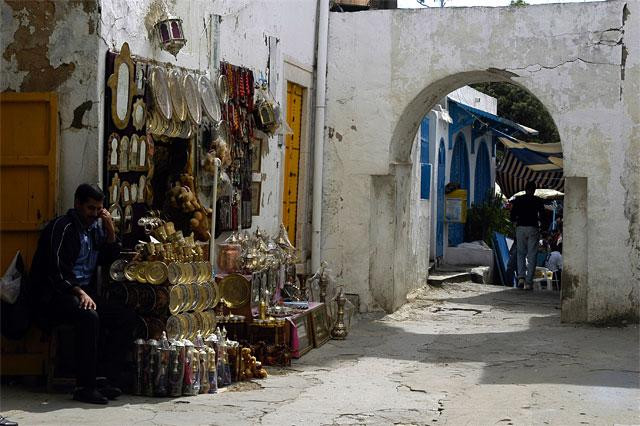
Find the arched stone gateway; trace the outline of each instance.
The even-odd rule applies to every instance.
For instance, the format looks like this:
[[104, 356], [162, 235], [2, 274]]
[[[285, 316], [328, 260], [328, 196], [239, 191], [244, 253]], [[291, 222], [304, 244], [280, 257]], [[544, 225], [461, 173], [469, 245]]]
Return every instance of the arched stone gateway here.
[[639, 319], [640, 293], [640, 1], [612, 2], [565, 4], [504, 8], [448, 8], [331, 14], [328, 58], [326, 134], [324, 172], [322, 257], [330, 262], [348, 290], [359, 294], [364, 309], [379, 305], [390, 311], [402, 305], [409, 290], [425, 283], [428, 269], [430, 224], [430, 200], [420, 200], [413, 141], [422, 117], [449, 92], [466, 84], [490, 81], [508, 81], [524, 87], [541, 100], [558, 126], [564, 153], [566, 182], [564, 243], [565, 261], [562, 301], [563, 321], [602, 321], [620, 318]]

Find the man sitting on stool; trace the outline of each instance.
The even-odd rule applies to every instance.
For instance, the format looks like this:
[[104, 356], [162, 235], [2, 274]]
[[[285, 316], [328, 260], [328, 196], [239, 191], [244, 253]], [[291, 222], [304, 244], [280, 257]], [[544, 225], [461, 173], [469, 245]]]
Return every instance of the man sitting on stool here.
[[95, 273], [98, 264], [109, 265], [119, 254], [120, 246], [116, 239], [114, 225], [108, 211], [103, 208], [104, 195], [98, 187], [82, 183], [75, 192], [75, 208], [49, 222], [40, 237], [32, 264], [31, 295], [38, 312], [42, 314], [43, 319], [54, 325], [65, 323], [74, 325], [76, 342], [76, 389], [73, 396], [76, 400], [90, 403], [105, 404], [122, 393], [119, 389], [105, 382], [99, 391], [96, 382], [100, 335], [105, 328], [109, 328], [108, 341], [104, 351], [108, 377], [115, 378], [122, 369], [127, 350], [132, 340], [131, 329], [134, 314], [124, 306], [116, 306], [98, 296], [95, 285]]

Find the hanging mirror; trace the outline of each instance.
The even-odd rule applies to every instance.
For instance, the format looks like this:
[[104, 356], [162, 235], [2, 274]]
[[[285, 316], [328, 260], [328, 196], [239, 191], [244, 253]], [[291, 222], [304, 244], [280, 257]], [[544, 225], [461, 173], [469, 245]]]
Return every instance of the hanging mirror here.
[[132, 203], [130, 186], [129, 182], [125, 181], [121, 184], [121, 200], [123, 205], [128, 205]]
[[132, 206], [128, 204], [125, 208], [124, 213], [123, 233], [131, 233], [132, 231], [132, 223], [133, 215]]
[[198, 125], [201, 123], [202, 113], [200, 106], [200, 97], [195, 80], [191, 75], [188, 74], [183, 77], [182, 83], [183, 91], [187, 108], [187, 112], [189, 117], [194, 123]]
[[128, 124], [131, 110], [132, 98], [135, 93], [134, 86], [134, 67], [131, 59], [129, 45], [125, 42], [122, 46], [121, 50], [114, 60], [114, 69], [113, 73], [108, 79], [107, 84], [111, 89], [111, 111], [112, 119], [116, 127], [120, 129], [125, 129]]
[[119, 154], [119, 172], [125, 172], [129, 171], [129, 165], [128, 161], [129, 151], [129, 140], [128, 136], [124, 136], [120, 141]]
[[129, 156], [128, 160], [129, 164], [128, 166], [129, 170], [134, 171], [138, 169], [138, 154], [139, 144], [138, 135], [134, 134], [131, 136], [130, 145]]
[[122, 222], [122, 211], [120, 207], [117, 203], [113, 203], [109, 208], [109, 212], [111, 216], [113, 224], [114, 224], [115, 232], [118, 233], [120, 232], [120, 226]]
[[138, 170], [146, 170], [147, 168], [147, 145], [146, 138], [141, 137], [139, 140], [138, 162], [137, 166]]
[[120, 187], [120, 181], [118, 173], [115, 173], [114, 177], [112, 179], [111, 185], [109, 188], [109, 196], [110, 200], [109, 200], [112, 204], [116, 204], [119, 203]]
[[208, 116], [208, 118], [214, 122], [220, 121], [221, 117], [221, 112], [219, 102], [210, 80], [205, 76], [201, 76], [198, 81], [199, 89], [200, 94], [204, 113]]
[[109, 170], [118, 170], [118, 153], [120, 137], [116, 133], [112, 133], [108, 139], [108, 166]]
[[142, 63], [136, 63], [136, 74], [135, 78], [137, 95], [140, 96], [144, 96], [146, 67], [146, 65]]
[[155, 110], [159, 112], [162, 118], [167, 121], [171, 119], [172, 115], [172, 109], [169, 91], [169, 89], [165, 72], [161, 67], [154, 67], [151, 73], [151, 89], [154, 102], [156, 106]]
[[136, 202], [141, 203], [145, 202], [145, 195], [146, 181], [146, 177], [145, 175], [141, 175], [139, 179], [138, 185], [138, 191], [137, 195]]
[[143, 130], [145, 122], [146, 108], [144, 103], [142, 99], [138, 99], [133, 106], [132, 119], [134, 128], [139, 131]]
[[187, 113], [185, 99], [181, 83], [182, 73], [177, 70], [171, 70], [168, 75], [168, 80], [169, 90], [171, 97], [171, 101], [173, 108], [174, 118], [180, 121], [184, 121], [187, 117]]

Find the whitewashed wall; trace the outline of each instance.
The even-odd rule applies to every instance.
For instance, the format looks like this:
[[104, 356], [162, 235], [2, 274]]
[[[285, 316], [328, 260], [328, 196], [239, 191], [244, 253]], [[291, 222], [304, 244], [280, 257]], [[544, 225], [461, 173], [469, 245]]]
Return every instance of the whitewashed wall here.
[[[640, 228], [638, 210], [640, 203], [640, 174], [637, 159], [640, 152], [640, 107], [638, 100], [640, 73], [640, 2], [612, 2], [543, 5], [514, 8], [433, 8], [418, 10], [375, 11], [349, 14], [331, 14], [326, 125], [330, 130], [326, 139], [323, 224], [323, 256], [336, 266], [350, 290], [360, 293], [366, 306], [375, 302], [368, 296], [371, 259], [360, 248], [369, 243], [372, 214], [385, 216], [385, 211], [372, 211], [365, 188], [386, 178], [388, 187], [402, 188], [409, 174], [398, 171], [410, 164], [412, 143], [421, 119], [445, 94], [466, 84], [487, 81], [514, 81], [528, 89], [545, 104], [559, 129], [565, 157], [565, 175], [570, 178], [587, 177], [584, 197], [576, 197], [576, 204], [587, 199], [588, 219], [585, 223], [570, 214], [566, 216], [566, 249], [575, 255], [567, 262], [563, 284], [563, 319], [570, 321], [593, 321], [640, 316]], [[395, 268], [414, 269], [417, 261], [410, 249], [415, 235], [406, 232], [404, 242], [399, 242], [396, 232]], [[420, 282], [399, 282], [395, 271], [392, 288], [411, 288]], [[405, 218], [399, 209], [390, 225], [402, 230]], [[340, 141], [333, 137], [331, 131], [344, 135]], [[354, 124], [359, 131], [349, 130]]]

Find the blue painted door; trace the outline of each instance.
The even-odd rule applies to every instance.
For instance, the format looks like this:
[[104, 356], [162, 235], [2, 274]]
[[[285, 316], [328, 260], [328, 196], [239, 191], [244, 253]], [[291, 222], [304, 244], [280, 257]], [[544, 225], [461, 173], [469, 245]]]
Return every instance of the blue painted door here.
[[[466, 141], [464, 134], [460, 133], [457, 136], [452, 155], [450, 177], [449, 181], [459, 183], [461, 189], [469, 190], [469, 164]], [[448, 242], [449, 246], [456, 246], [464, 241], [464, 224], [460, 223], [450, 223], [448, 226]]]
[[481, 139], [478, 149], [476, 160], [474, 186], [474, 204], [480, 204], [487, 198], [487, 194], [491, 187], [491, 178], [490, 167], [489, 152], [485, 141]]
[[436, 257], [442, 257], [444, 253], [444, 215], [445, 193], [444, 194], [445, 182], [446, 154], [445, 144], [443, 139], [441, 139], [438, 152], [437, 177], [437, 195], [436, 218]]

